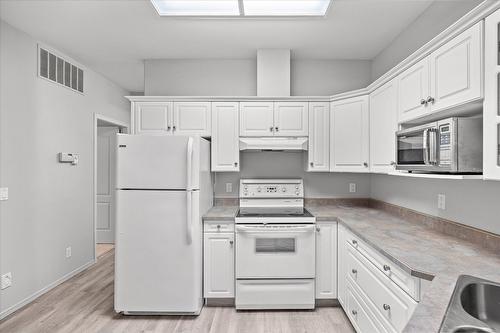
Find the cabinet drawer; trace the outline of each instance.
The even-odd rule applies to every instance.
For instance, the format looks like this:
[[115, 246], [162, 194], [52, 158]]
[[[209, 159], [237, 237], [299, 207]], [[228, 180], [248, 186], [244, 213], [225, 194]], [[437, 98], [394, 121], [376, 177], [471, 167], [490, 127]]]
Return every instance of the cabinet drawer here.
[[420, 279], [411, 275], [397, 266], [391, 261], [373, 249], [360, 239], [348, 231], [346, 240], [350, 245], [353, 248], [371, 262], [373, 265], [390, 279], [415, 300], [420, 301]]
[[356, 292], [349, 283], [347, 283], [346, 296], [346, 312], [356, 330], [357, 333], [372, 333], [385, 332], [382, 325], [379, 323], [366, 304]]
[[315, 305], [314, 279], [282, 279], [262, 280], [237, 280], [236, 285], [236, 300], [235, 298], [236, 309], [313, 309]]
[[204, 232], [214, 233], [223, 232], [234, 232], [234, 222], [230, 221], [211, 221], [207, 222], [204, 222]]
[[397, 286], [384, 274], [353, 248], [349, 247], [347, 253], [347, 269], [348, 281], [359, 288], [365, 295], [377, 316], [384, 322], [387, 329], [399, 332], [403, 330], [417, 304], [417, 303]]

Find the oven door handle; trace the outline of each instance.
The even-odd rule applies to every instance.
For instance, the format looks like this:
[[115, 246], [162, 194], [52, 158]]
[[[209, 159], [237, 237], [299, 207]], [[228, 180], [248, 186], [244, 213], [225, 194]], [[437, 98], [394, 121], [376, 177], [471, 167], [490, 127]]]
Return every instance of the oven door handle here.
[[306, 226], [302, 226], [280, 227], [271, 227], [249, 226], [236, 226], [236, 232], [251, 233], [280, 233], [280, 232], [284, 233], [288, 233], [292, 232], [297, 233], [302, 233], [313, 232], [315, 228], [315, 225], [310, 225]]

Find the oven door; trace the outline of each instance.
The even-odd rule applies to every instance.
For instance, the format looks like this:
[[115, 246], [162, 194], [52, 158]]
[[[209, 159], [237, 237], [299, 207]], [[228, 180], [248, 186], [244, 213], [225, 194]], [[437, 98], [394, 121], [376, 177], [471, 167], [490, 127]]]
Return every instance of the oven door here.
[[309, 225], [236, 225], [236, 278], [241, 279], [266, 278], [314, 278], [315, 274], [315, 227], [313, 224]]
[[403, 170], [428, 171], [439, 171], [438, 162], [438, 126], [436, 122], [400, 131], [396, 132], [397, 162], [396, 169]]

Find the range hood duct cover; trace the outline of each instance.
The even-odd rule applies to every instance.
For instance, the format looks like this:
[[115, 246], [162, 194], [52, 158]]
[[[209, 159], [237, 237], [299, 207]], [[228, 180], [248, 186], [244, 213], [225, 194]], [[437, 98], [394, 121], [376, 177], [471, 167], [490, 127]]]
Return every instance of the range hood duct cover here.
[[240, 150], [243, 151], [308, 151], [308, 137], [240, 137]]

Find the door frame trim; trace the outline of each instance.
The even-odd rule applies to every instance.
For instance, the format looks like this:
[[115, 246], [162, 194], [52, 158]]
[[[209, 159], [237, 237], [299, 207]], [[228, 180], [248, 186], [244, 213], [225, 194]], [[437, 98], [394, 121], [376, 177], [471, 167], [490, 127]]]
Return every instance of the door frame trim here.
[[125, 122], [100, 114], [94, 112], [93, 131], [93, 184], [92, 188], [93, 212], [92, 214], [93, 218], [93, 237], [94, 259], [94, 263], [97, 259], [96, 241], [97, 239], [96, 225], [97, 219], [97, 129], [99, 120], [103, 121], [110, 124], [112, 126], [118, 127], [121, 133], [130, 133], [130, 125]]

